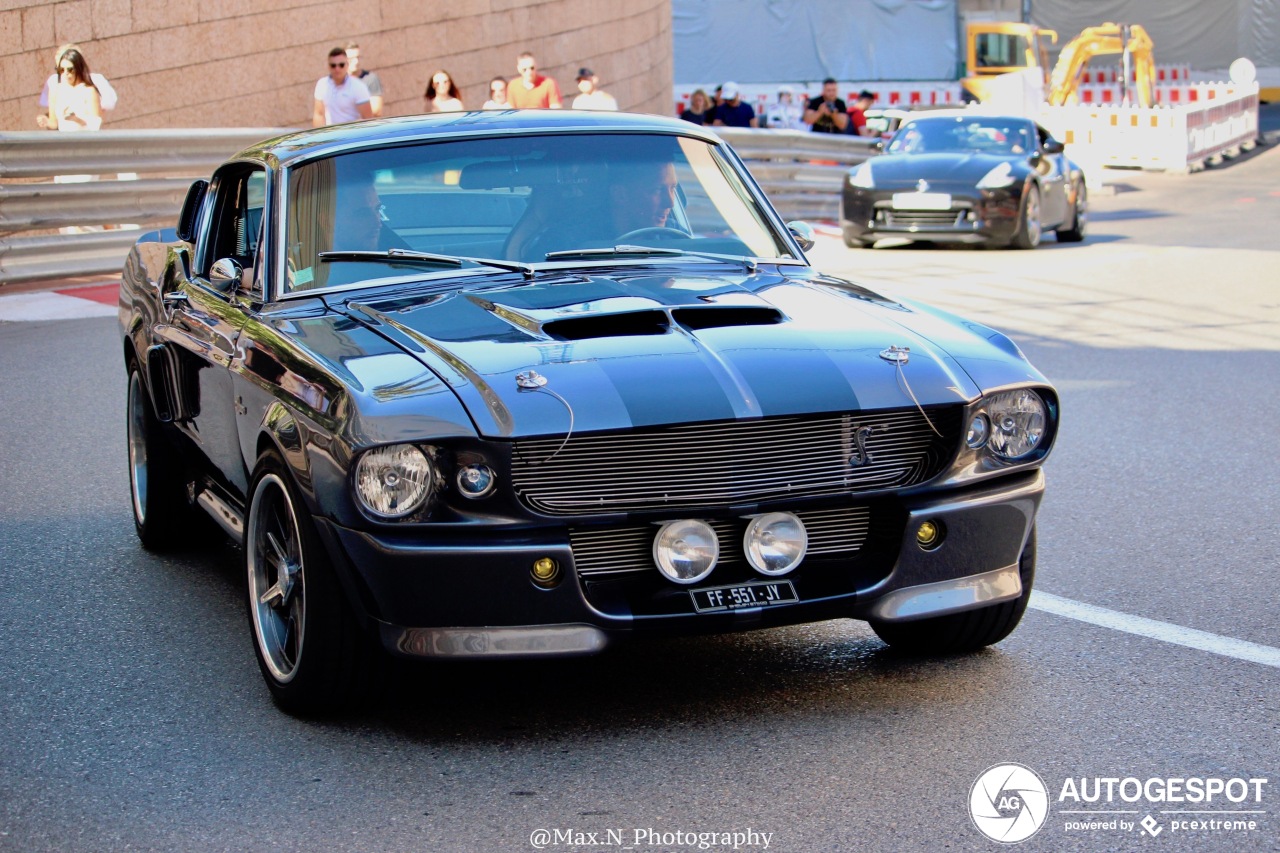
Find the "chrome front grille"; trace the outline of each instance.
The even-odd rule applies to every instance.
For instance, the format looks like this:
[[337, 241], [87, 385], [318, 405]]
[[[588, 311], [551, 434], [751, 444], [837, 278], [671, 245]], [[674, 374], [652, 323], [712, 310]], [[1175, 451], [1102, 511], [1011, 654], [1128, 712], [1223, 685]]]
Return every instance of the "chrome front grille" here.
[[[570, 530], [570, 541], [578, 573], [584, 577], [602, 577], [653, 570], [652, 545], [659, 528], [657, 524], [604, 528], [576, 528]], [[808, 556], [852, 556], [861, 548], [867, 537], [870, 524], [870, 513], [867, 507], [849, 507], [797, 513], [809, 534]], [[709, 522], [716, 533], [720, 544], [719, 566], [731, 566], [745, 562], [741, 540], [747, 519], [716, 519]]]
[[857, 493], [915, 485], [938, 475], [957, 447], [961, 408], [957, 406], [929, 410], [928, 421], [919, 410], [796, 417], [681, 426], [616, 434], [573, 436], [557, 454], [562, 438], [522, 440], [513, 446], [512, 481], [517, 495], [534, 511], [554, 515], [580, 515], [659, 509], [727, 507], [756, 501]]

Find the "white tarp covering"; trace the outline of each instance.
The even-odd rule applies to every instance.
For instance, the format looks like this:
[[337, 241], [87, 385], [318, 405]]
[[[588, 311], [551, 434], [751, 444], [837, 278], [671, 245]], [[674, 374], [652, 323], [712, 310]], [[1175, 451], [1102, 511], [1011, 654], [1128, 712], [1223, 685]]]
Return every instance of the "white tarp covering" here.
[[752, 82], [819, 81], [830, 76], [839, 80], [913, 80], [954, 79], [957, 66], [956, 0], [672, 0], [675, 80]]
[[1060, 46], [1087, 27], [1109, 22], [1143, 25], [1152, 38], [1157, 64], [1185, 64], [1198, 69], [1223, 69], [1240, 56], [1248, 57], [1257, 67], [1280, 66], [1280, 0], [1094, 0], [1085, 4], [1075, 0], [1031, 0], [1031, 18], [1034, 23], [1058, 31]]

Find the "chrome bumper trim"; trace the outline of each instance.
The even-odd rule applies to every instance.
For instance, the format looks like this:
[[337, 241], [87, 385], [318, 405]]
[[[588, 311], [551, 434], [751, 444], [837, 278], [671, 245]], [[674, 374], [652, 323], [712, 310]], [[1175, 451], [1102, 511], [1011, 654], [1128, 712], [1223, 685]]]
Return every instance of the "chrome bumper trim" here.
[[976, 575], [899, 589], [889, 593], [875, 603], [870, 609], [869, 618], [890, 622], [904, 622], [965, 611], [1017, 598], [1022, 592], [1019, 565], [1014, 565]]
[[603, 650], [608, 642], [604, 632], [593, 626], [583, 624], [498, 627], [410, 628], [402, 630], [395, 645], [401, 653], [416, 656], [454, 658], [509, 658], [539, 656], [566, 656], [595, 654]]

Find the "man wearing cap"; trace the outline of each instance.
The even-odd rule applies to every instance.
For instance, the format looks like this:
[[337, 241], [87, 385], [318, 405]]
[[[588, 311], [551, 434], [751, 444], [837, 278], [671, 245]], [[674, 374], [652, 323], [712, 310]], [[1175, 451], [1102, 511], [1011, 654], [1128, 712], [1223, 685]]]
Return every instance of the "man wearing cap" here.
[[582, 110], [599, 110], [618, 111], [618, 106], [615, 98], [602, 90], [597, 89], [598, 79], [591, 69], [584, 67], [579, 69], [576, 80], [580, 94], [575, 97], [572, 103], [572, 108]]
[[867, 90], [862, 90], [848, 111], [849, 119], [847, 131], [850, 135], [865, 136], [876, 136], [875, 129], [868, 127], [865, 112], [875, 102], [874, 94]]
[[838, 97], [838, 82], [832, 78], [828, 78], [823, 81], [822, 94], [813, 98], [808, 103], [803, 118], [804, 123], [812, 128], [813, 132], [830, 133], [845, 133], [849, 120], [844, 101]]
[[763, 121], [762, 126], [772, 129], [805, 130], [806, 126], [803, 121], [803, 109], [794, 100], [794, 93], [792, 87], [785, 85], [779, 87], [777, 100], [768, 104], [763, 113]]
[[725, 82], [721, 88], [721, 95], [722, 101], [715, 109], [713, 125], [718, 126], [758, 128], [759, 124], [753, 108], [748, 104], [741, 101], [738, 87], [735, 82]]

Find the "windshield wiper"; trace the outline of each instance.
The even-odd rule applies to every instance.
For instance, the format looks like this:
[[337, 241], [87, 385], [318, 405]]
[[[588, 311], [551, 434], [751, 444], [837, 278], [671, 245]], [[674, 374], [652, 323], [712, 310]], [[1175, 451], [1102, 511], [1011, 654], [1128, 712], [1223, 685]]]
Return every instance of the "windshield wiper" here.
[[631, 257], [692, 257], [720, 262], [742, 263], [751, 271], [757, 266], [754, 260], [743, 256], [693, 251], [679, 249], [650, 247], [631, 245], [620, 245], [610, 248], [578, 249], [552, 252], [545, 255], [547, 261], [612, 257], [624, 258]]
[[393, 248], [388, 250], [345, 250], [320, 252], [317, 256], [321, 261], [330, 262], [352, 261], [357, 262], [381, 261], [392, 262], [417, 262], [462, 267], [462, 259], [452, 256], [418, 252], [404, 249]]
[[416, 263], [462, 267], [465, 262], [510, 271], [520, 272], [531, 279], [534, 274], [533, 268], [527, 264], [494, 259], [447, 255], [421, 252], [397, 248], [386, 250], [347, 250], [320, 252], [317, 257], [324, 262], [365, 262]]

